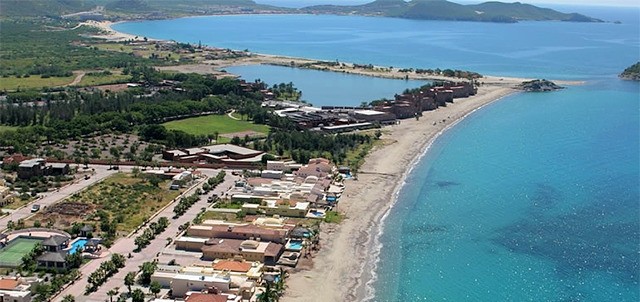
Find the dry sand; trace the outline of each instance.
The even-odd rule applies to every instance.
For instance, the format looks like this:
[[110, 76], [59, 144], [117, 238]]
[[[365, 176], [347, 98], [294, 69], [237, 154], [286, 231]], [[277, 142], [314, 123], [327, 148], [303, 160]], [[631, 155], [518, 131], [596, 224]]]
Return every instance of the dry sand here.
[[340, 225], [324, 225], [321, 235], [321, 249], [315, 258], [313, 269], [294, 272], [287, 282], [288, 286], [283, 302], [302, 301], [306, 302], [319, 301], [362, 301], [367, 294], [365, 283], [370, 279], [375, 248], [373, 240], [378, 231], [381, 219], [394, 202], [394, 197], [409, 168], [424, 152], [428, 145], [442, 132], [472, 112], [485, 105], [517, 91], [512, 87], [519, 83], [518, 80], [497, 80], [502, 85], [487, 85], [480, 87], [478, 95], [463, 99], [455, 99], [453, 104], [427, 112], [417, 121], [413, 119], [402, 120], [400, 124], [384, 128], [385, 132], [381, 138], [386, 144], [375, 149], [368, 155], [357, 180], [348, 180], [345, 184], [346, 188], [337, 209], [347, 216]]

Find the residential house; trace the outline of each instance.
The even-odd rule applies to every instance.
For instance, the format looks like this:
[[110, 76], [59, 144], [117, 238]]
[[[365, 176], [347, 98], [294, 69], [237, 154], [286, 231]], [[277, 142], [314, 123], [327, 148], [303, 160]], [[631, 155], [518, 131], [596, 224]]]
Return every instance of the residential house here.
[[20, 278], [16, 277], [17, 278], [4, 278], [0, 279], [0, 301], [11, 302], [30, 302], [32, 297], [31, 294], [30, 285]]

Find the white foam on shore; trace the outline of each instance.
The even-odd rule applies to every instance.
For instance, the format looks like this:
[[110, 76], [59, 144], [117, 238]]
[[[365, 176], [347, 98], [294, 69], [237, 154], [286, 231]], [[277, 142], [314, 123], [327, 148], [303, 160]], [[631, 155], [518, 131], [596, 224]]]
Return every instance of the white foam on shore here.
[[[372, 248], [370, 255], [366, 261], [362, 264], [359, 276], [363, 276], [364, 267], [371, 267], [371, 277], [365, 284], [365, 295], [362, 301], [366, 302], [371, 301], [375, 298], [375, 289], [374, 285], [378, 278], [377, 270], [381, 251], [384, 245], [380, 240], [381, 237], [384, 233], [384, 227], [386, 219], [389, 215], [392, 209], [398, 201], [400, 192], [407, 183], [407, 178], [426, 155], [431, 148], [434, 142], [444, 133], [455, 126], [466, 118], [484, 107], [513, 94], [507, 94], [474, 109], [464, 115], [441, 130], [435, 135], [424, 145], [423, 150], [413, 158], [407, 170], [403, 174], [401, 178], [397, 183], [392, 194], [392, 200], [381, 216], [379, 223], [375, 224], [372, 231], [376, 230], [375, 235], [370, 241], [373, 241]], [[365, 265], [368, 263], [372, 264], [369, 266]]]

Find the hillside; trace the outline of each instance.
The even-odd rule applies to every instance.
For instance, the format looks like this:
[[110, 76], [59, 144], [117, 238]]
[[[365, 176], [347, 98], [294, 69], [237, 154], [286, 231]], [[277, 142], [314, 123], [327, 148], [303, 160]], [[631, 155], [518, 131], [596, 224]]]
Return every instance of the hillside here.
[[633, 65], [627, 68], [620, 74], [620, 78], [629, 80], [640, 81], [640, 62], [638, 62]]
[[83, 11], [90, 10], [103, 1], [85, 0], [13, 0], [0, 0], [0, 15], [3, 16], [56, 16]]
[[407, 2], [400, 0], [377, 0], [368, 4], [351, 6], [327, 5], [305, 7], [300, 10], [307, 13], [373, 15], [414, 19], [435, 20], [469, 21], [498, 22], [510, 23], [527, 20], [538, 21], [548, 20], [559, 21], [586, 22], [603, 22], [597, 19], [575, 13], [564, 13], [549, 9], [521, 3], [488, 2], [472, 5], [464, 5], [444, 0], [414, 0]]

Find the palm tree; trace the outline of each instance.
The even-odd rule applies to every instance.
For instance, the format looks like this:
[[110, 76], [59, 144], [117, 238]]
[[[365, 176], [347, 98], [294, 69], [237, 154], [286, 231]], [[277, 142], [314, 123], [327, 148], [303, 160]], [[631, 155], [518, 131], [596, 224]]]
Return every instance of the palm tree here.
[[275, 302], [279, 300], [279, 296], [278, 295], [275, 291], [271, 289], [271, 284], [267, 281], [265, 288], [265, 289], [262, 293], [258, 294], [258, 302]]
[[124, 283], [127, 287], [129, 294], [131, 294], [131, 286], [135, 283], [135, 279], [136, 273], [134, 272], [130, 272], [125, 276]]
[[114, 288], [108, 291], [107, 294], [109, 297], [109, 301], [112, 302], [113, 302], [112, 297], [116, 295], [118, 295], [119, 287], [115, 287], [117, 288]]

